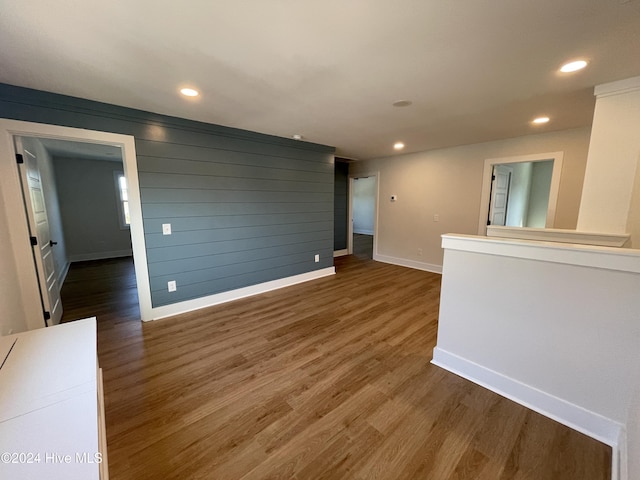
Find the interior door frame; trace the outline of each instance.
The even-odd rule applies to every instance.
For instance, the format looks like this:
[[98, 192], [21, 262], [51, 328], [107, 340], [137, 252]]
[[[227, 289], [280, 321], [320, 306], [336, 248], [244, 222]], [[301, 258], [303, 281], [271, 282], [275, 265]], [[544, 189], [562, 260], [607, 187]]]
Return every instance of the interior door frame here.
[[12, 248], [17, 268], [17, 280], [22, 297], [24, 322], [29, 329], [39, 328], [43, 326], [38, 284], [29, 238], [28, 222], [23, 203], [19, 174], [15, 159], [15, 154], [13, 136], [47, 138], [111, 145], [121, 148], [124, 172], [129, 186], [131, 223], [130, 228], [140, 310], [142, 320], [151, 319], [151, 296], [143, 224], [134, 136], [45, 124], [5, 119], [0, 119], [0, 184], [4, 201]]
[[487, 221], [489, 213], [489, 206], [491, 190], [491, 185], [493, 169], [494, 165], [553, 160], [553, 166], [545, 228], [554, 228], [555, 222], [557, 201], [561, 176], [564, 152], [560, 151], [489, 159], [485, 159], [484, 164], [482, 182], [482, 189], [478, 225], [478, 235], [485, 236], [487, 231]]
[[372, 172], [370, 173], [362, 173], [349, 175], [348, 194], [348, 220], [347, 243], [347, 249], [349, 255], [353, 254], [353, 200], [354, 182], [356, 178], [375, 177], [375, 181], [374, 218], [373, 251], [373, 258], [375, 261], [377, 254], [378, 228], [379, 202], [380, 172]]

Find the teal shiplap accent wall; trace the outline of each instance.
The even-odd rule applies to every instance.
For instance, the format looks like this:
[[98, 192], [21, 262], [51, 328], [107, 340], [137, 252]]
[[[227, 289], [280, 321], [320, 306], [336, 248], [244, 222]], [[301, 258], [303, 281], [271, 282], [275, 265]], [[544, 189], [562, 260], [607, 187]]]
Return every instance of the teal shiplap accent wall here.
[[[0, 117], [130, 135], [135, 137], [152, 303], [156, 307], [270, 281], [333, 266], [334, 226], [334, 148], [141, 111], [82, 99], [0, 84]], [[172, 223], [172, 236], [162, 236], [162, 223]], [[168, 280], [176, 280], [177, 292], [167, 292]], [[320, 263], [314, 262], [314, 254], [320, 254]]]

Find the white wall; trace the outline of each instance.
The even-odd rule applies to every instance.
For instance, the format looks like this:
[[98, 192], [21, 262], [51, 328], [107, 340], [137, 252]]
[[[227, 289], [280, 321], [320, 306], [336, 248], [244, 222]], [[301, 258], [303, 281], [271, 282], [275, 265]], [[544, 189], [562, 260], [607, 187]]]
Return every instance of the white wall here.
[[640, 381], [633, 396], [631, 404], [629, 408], [629, 417], [627, 423], [627, 446], [629, 463], [628, 464], [628, 479], [636, 479], [640, 478]]
[[362, 177], [360, 178], [355, 178], [353, 182], [353, 192], [352, 197], [353, 207], [353, 233], [374, 235], [376, 177]]
[[56, 181], [68, 256], [71, 262], [78, 261], [131, 255], [131, 239], [129, 229], [120, 227], [117, 193], [113, 171], [122, 171], [122, 164], [117, 162], [55, 157], [54, 164]]
[[637, 169], [636, 167], [636, 177], [634, 182], [633, 191], [627, 226], [626, 230], [631, 236], [631, 247], [633, 248], [640, 249], [640, 162]]
[[[11, 244], [9, 233], [8, 222], [6, 217], [4, 208], [0, 208], [0, 244], [4, 246], [0, 251], [0, 335], [7, 335], [12, 333], [16, 333], [28, 330], [28, 327], [24, 321], [21, 291], [13, 273], [17, 268], [13, 256], [11, 255], [12, 249], [7, 246]], [[7, 206], [7, 202], [3, 199], [3, 207]]]
[[[640, 194], [636, 191], [640, 184], [637, 179], [640, 160], [640, 77], [633, 78], [596, 87], [596, 104], [593, 122], [593, 134], [591, 139], [578, 223], [578, 229], [585, 231], [620, 233], [628, 233], [628, 226], [636, 224], [640, 218], [637, 208], [632, 212], [632, 201], [637, 200]], [[632, 245], [638, 246], [640, 242], [640, 229], [636, 225], [632, 237]]]
[[553, 167], [553, 162], [544, 161], [546, 162], [534, 162], [532, 167], [531, 178], [531, 187], [529, 196], [526, 227], [537, 228], [545, 228], [549, 201], [549, 197]]
[[[443, 240], [445, 254], [435, 363], [610, 444], [617, 444], [627, 422], [630, 428], [629, 458], [639, 457], [638, 428], [640, 373], [640, 323], [637, 316], [640, 308], [640, 251], [616, 248], [580, 246], [478, 237], [447, 236]], [[635, 424], [629, 421], [630, 415], [635, 415]], [[629, 479], [640, 478], [630, 474]]]
[[[449, 232], [476, 234], [478, 228], [484, 159], [507, 157], [557, 151], [564, 151], [564, 158], [554, 228], [574, 229], [576, 225], [590, 134], [589, 127], [521, 137], [504, 140], [350, 163], [350, 176], [375, 171], [380, 172], [377, 251], [374, 256], [385, 256], [416, 267], [423, 265], [428, 269], [433, 265], [442, 265], [442, 251], [440, 245], [440, 235]], [[388, 200], [392, 194], [398, 194], [398, 201], [393, 203]], [[439, 214], [439, 222], [434, 222], [434, 214]], [[419, 248], [424, 253], [420, 257]]]

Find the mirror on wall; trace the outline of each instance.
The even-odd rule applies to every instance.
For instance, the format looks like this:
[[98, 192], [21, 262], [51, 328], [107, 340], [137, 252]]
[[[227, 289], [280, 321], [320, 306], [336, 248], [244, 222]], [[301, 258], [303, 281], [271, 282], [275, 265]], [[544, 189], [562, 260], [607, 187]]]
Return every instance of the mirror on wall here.
[[544, 228], [546, 223], [553, 170], [554, 160], [536, 161], [499, 164], [494, 165], [492, 174], [488, 224], [495, 225], [518, 227]]

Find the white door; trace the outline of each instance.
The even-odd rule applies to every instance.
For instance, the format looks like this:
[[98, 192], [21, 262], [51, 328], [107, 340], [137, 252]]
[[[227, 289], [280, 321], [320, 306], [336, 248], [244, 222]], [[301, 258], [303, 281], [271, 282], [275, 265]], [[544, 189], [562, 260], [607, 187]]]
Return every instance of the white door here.
[[504, 165], [495, 165], [493, 171], [489, 214], [489, 225], [499, 225], [504, 226], [506, 222], [509, 192], [513, 170], [512, 168]]
[[22, 138], [15, 137], [15, 146], [18, 157], [19, 166], [25, 207], [28, 219], [35, 264], [37, 272], [44, 317], [48, 326], [59, 324], [62, 316], [62, 305], [59, 286], [51, 247], [56, 244], [51, 240], [45, 203], [38, 164], [35, 153], [22, 147]]

